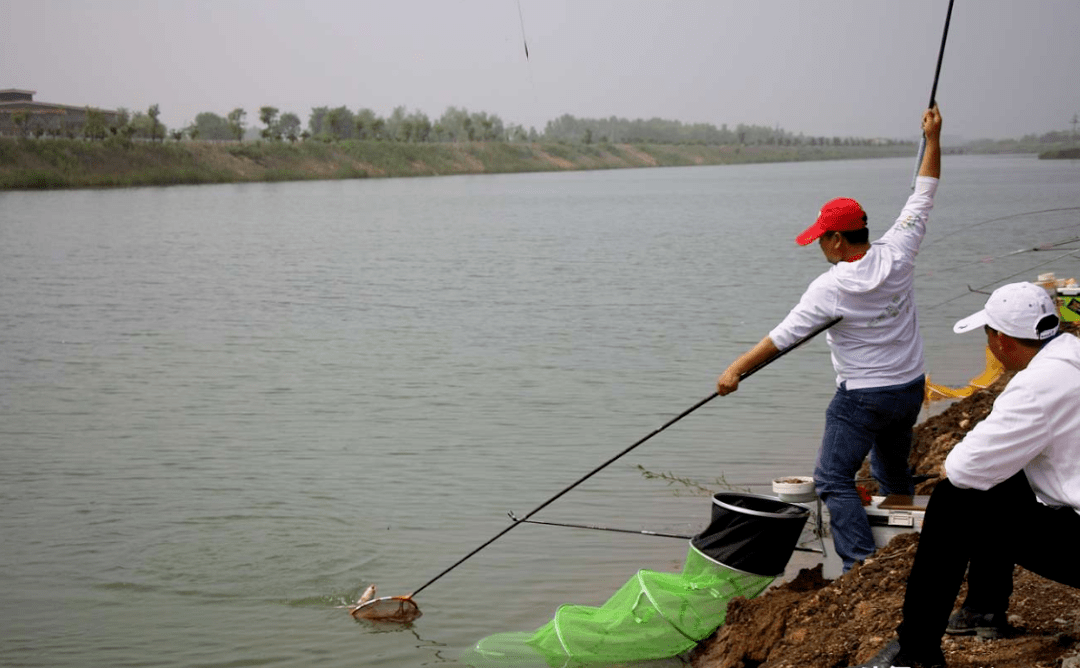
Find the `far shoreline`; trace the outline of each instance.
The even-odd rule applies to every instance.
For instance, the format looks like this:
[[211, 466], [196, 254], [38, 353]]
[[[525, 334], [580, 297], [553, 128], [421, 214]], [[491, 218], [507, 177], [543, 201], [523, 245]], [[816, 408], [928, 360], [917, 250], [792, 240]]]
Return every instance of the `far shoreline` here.
[[504, 142], [416, 143], [347, 140], [339, 142], [229, 142], [187, 141], [158, 143], [113, 139], [92, 142], [76, 139], [24, 139], [0, 138], [0, 190], [29, 190], [266, 182], [591, 170], [886, 158], [915, 156], [915, 144], [868, 146], [833, 145], [817, 146], [614, 143]]

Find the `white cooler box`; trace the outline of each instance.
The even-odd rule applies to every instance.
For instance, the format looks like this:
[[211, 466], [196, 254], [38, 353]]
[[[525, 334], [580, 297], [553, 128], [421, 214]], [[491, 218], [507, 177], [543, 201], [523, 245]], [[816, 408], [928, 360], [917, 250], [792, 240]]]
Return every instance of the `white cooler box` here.
[[873, 496], [871, 505], [865, 507], [876, 545], [880, 548], [885, 546], [893, 537], [902, 533], [921, 531], [927, 502], [930, 496], [926, 495], [907, 496], [903, 495], [891, 495], [887, 497]]

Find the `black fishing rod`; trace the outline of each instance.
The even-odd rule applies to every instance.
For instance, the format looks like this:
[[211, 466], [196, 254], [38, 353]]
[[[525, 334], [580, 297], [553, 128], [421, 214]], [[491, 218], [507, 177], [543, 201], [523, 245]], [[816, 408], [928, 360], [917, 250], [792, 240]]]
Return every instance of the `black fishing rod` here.
[[524, 22], [522, 13], [520, 0], [518, 0], [517, 5], [522, 36], [524, 49], [524, 53], [527, 61], [529, 60], [529, 52], [528, 48], [527, 41], [525, 34]]
[[660, 537], [683, 539], [692, 539], [694, 535], [673, 534], [643, 530], [638, 530], [569, 523], [565, 523], [535, 520], [518, 518], [511, 510], [507, 514], [514, 523], [525, 523], [549, 526], [573, 528], [602, 531], [635, 534]]
[[[524, 523], [558, 527], [573, 528], [589, 530], [632, 534], [689, 540], [696, 537], [692, 535], [672, 534], [643, 530], [636, 530], [620, 528], [556, 522], [522, 519], [517, 518], [512, 511], [507, 514], [515, 523]], [[792, 548], [796, 551], [823, 553], [823, 550], [798, 546]]]
[[[948, 7], [933, 83], [928, 108], [931, 109], [935, 106], [936, 94], [950, 22], [953, 5], [953, 0], [950, 0]], [[925, 152], [926, 146], [926, 138], [924, 133], [921, 139], [911, 187], [913, 190], [920, 169]]]

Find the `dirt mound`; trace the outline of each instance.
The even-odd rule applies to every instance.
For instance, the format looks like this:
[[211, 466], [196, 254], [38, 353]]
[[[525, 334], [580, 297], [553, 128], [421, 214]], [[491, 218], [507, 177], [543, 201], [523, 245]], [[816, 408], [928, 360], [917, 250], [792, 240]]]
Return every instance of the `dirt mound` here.
[[[918, 534], [900, 534], [874, 556], [834, 581], [823, 580], [820, 567], [802, 571], [796, 579], [769, 590], [754, 600], [738, 598], [729, 603], [725, 625], [691, 654], [693, 668], [832, 668], [849, 666], [869, 659], [892, 638], [899, 620], [906, 584], [918, 542]], [[949, 668], [1058, 668], [1064, 658], [1080, 655], [1080, 590], [1053, 582], [1018, 567], [1014, 577], [1014, 592], [1010, 601], [1009, 620], [1015, 631], [998, 640], [948, 637], [942, 642]], [[917, 426], [911, 461], [916, 472], [940, 475], [943, 459], [964, 434], [989, 414], [994, 400], [1009, 379], [1003, 377], [994, 385], [956, 403]], [[930, 480], [919, 485], [916, 493], [929, 494], [937, 480]], [[869, 477], [866, 468], [859, 477]], [[963, 600], [966, 585], [957, 600]], [[1078, 333], [1074, 324], [1068, 331]]]
[[[829, 668], [849, 666], [869, 659], [891, 639], [900, 616], [906, 582], [917, 545], [917, 534], [902, 534], [872, 558], [831, 583], [821, 578], [820, 567], [802, 571], [799, 577], [752, 600], [736, 599], [729, 604], [726, 624], [691, 656], [695, 668]], [[947, 637], [942, 644], [950, 668], [1054, 668], [1061, 665], [1062, 658], [1080, 653], [1080, 590], [1056, 583], [1017, 568], [1008, 619], [1014, 628], [1008, 637], [995, 640]]]

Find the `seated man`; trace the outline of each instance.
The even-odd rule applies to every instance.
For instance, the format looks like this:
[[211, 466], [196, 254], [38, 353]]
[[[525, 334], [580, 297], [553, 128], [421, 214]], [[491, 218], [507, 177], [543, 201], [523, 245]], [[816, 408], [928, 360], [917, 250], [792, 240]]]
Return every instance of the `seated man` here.
[[[940, 644], [943, 632], [993, 634], [1004, 626], [1014, 563], [1046, 578], [1080, 588], [1080, 575], [1072, 542], [1080, 533], [1080, 339], [1071, 335], [1059, 335], [1056, 308], [1044, 289], [1030, 283], [1015, 283], [998, 288], [987, 301], [985, 309], [956, 323], [953, 330], [959, 334], [983, 326], [990, 349], [1009, 371], [1019, 371], [994, 403], [992, 412], [956, 445], [945, 461], [946, 478], [936, 487], [928, 503], [924, 525], [906, 591], [898, 637], [872, 659], [856, 668], [887, 667], [936, 668], [946, 666]], [[949, 616], [967, 569], [969, 593], [960, 611]]]

